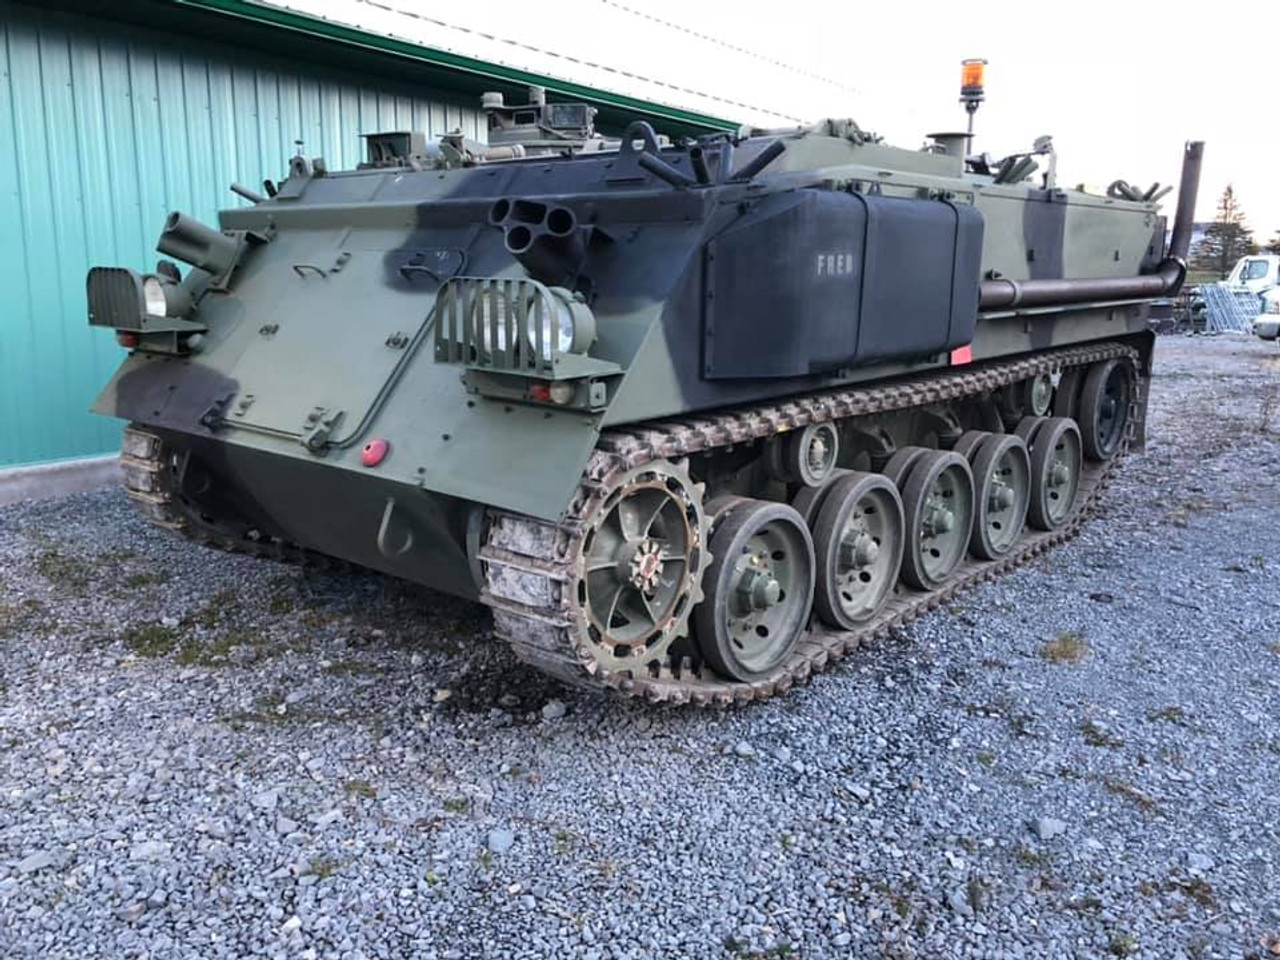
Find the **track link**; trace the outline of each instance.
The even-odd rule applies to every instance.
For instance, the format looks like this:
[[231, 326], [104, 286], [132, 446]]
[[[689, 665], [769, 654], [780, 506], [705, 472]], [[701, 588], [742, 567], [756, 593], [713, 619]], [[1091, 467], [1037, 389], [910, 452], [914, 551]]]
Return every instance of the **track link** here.
[[[832, 631], [814, 621], [789, 659], [763, 679], [749, 683], [724, 679], [693, 659], [668, 657], [625, 671], [603, 673], [578, 634], [583, 615], [576, 596], [574, 564], [590, 520], [621, 475], [654, 459], [674, 460], [824, 422], [973, 397], [1030, 377], [1117, 358], [1137, 363], [1137, 351], [1123, 343], [1101, 343], [1049, 350], [1034, 357], [993, 362], [865, 388], [824, 392], [720, 414], [669, 419], [604, 432], [563, 522], [551, 523], [493, 510], [480, 556], [487, 576], [481, 600], [493, 609], [496, 634], [510, 642], [519, 658], [565, 682], [663, 703], [727, 706], [779, 696], [872, 639], [883, 637], [977, 584], [1004, 574], [1074, 536], [1094, 510], [1117, 460], [1084, 463], [1074, 514], [1063, 528], [1050, 532], [1027, 531], [1009, 554], [993, 562], [969, 557], [941, 588], [927, 593], [898, 586], [877, 617], [853, 633]], [[1138, 424], [1146, 383], [1136, 374], [1129, 423]]]
[[345, 572], [353, 567], [344, 561], [299, 546], [281, 538], [267, 535], [249, 526], [226, 523], [203, 514], [179, 495], [181, 473], [185, 467], [183, 455], [170, 452], [161, 436], [142, 427], [131, 425], [125, 430], [121, 461], [125, 490], [138, 512], [152, 524], [177, 534], [197, 544], [230, 553], [247, 555], [315, 569], [319, 572]]

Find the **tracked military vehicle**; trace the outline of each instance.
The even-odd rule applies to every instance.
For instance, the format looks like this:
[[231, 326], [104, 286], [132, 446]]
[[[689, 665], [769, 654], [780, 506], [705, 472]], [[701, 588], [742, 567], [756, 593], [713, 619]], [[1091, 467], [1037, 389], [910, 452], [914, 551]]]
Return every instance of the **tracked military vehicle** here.
[[1120, 180], [1098, 193], [1061, 186], [1050, 140], [1000, 160], [970, 152], [968, 134], [936, 134], [921, 150], [891, 147], [850, 120], [665, 143], [642, 121], [611, 142], [595, 135], [587, 108], [534, 100], [517, 108], [488, 97], [493, 145], [392, 133], [368, 136], [368, 162], [344, 173], [298, 156], [264, 195], [234, 187], [251, 205], [222, 212], [217, 230], [174, 212], [163, 227], [155, 273], [96, 267], [88, 277], [90, 323], [112, 328], [129, 353], [94, 409], [129, 421], [122, 456], [129, 495], [152, 522], [215, 547], [279, 559], [338, 558], [488, 604], [496, 632], [523, 660], [565, 681], [657, 701], [724, 705], [777, 695], [872, 638], [1069, 537], [1093, 508], [1119, 455], [1142, 442], [1152, 347], [1146, 305], [1181, 285], [1201, 147], [1188, 144], [1176, 229], [1168, 246], [1158, 187], [1142, 191]]

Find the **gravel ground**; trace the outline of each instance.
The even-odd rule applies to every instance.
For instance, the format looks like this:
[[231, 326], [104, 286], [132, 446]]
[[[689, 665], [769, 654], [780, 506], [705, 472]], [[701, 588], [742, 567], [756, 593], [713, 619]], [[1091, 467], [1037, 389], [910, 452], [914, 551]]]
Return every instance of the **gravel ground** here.
[[568, 692], [524, 668], [491, 639], [482, 609], [372, 575], [329, 577], [200, 550], [142, 525], [116, 491], [0, 510], [0, 957], [32, 957], [899, 957], [1264, 957], [1280, 953], [1280, 611], [1274, 590], [1280, 522], [1280, 354], [1258, 341], [1175, 337], [1160, 343], [1148, 450], [1124, 464], [1103, 511], [1076, 541], [998, 583], [985, 586], [775, 703], [728, 713], [655, 709]]

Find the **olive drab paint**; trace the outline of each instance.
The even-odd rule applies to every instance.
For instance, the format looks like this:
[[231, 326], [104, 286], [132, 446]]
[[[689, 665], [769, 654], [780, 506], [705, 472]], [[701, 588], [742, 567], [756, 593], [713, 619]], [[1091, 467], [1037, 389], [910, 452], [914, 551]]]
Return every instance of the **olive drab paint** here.
[[89, 277], [95, 322], [140, 338], [98, 399], [94, 410], [150, 428], [183, 450], [244, 519], [293, 543], [463, 595], [475, 596], [475, 530], [488, 509], [552, 520], [564, 516], [603, 428], [947, 367], [955, 356], [979, 361], [1146, 331], [1144, 298], [1120, 295], [1047, 308], [980, 310], [985, 283], [1141, 278], [1163, 261], [1164, 222], [1154, 201], [1095, 195], [1001, 175], [1001, 169], [937, 149], [895, 149], [850, 121], [826, 121], [807, 128], [669, 144], [639, 122], [618, 142], [595, 137], [587, 113], [534, 100], [539, 117], [524, 136], [516, 127], [524, 112], [489, 102], [499, 136], [488, 147], [456, 136], [433, 143], [398, 132], [368, 137], [369, 163], [344, 172], [298, 156], [269, 196], [250, 207], [222, 211], [217, 232], [171, 217], [163, 248], [187, 269], [164, 264], [153, 278]]

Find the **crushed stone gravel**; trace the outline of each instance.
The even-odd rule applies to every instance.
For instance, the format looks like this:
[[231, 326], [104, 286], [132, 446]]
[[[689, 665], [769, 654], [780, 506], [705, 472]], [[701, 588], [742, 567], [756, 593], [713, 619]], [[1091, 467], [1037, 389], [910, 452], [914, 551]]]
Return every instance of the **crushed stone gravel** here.
[[985, 585], [775, 702], [731, 713], [661, 710], [567, 690], [522, 666], [492, 637], [482, 608], [371, 574], [327, 576], [198, 549], [140, 522], [117, 490], [0, 509], [0, 957], [560, 958], [1089, 957], [1229, 958], [1280, 956], [1280, 593], [1280, 352], [1256, 340], [1176, 337], [1159, 342], [1147, 451], [1127, 458], [1100, 513], [1076, 540], [998, 582]]

